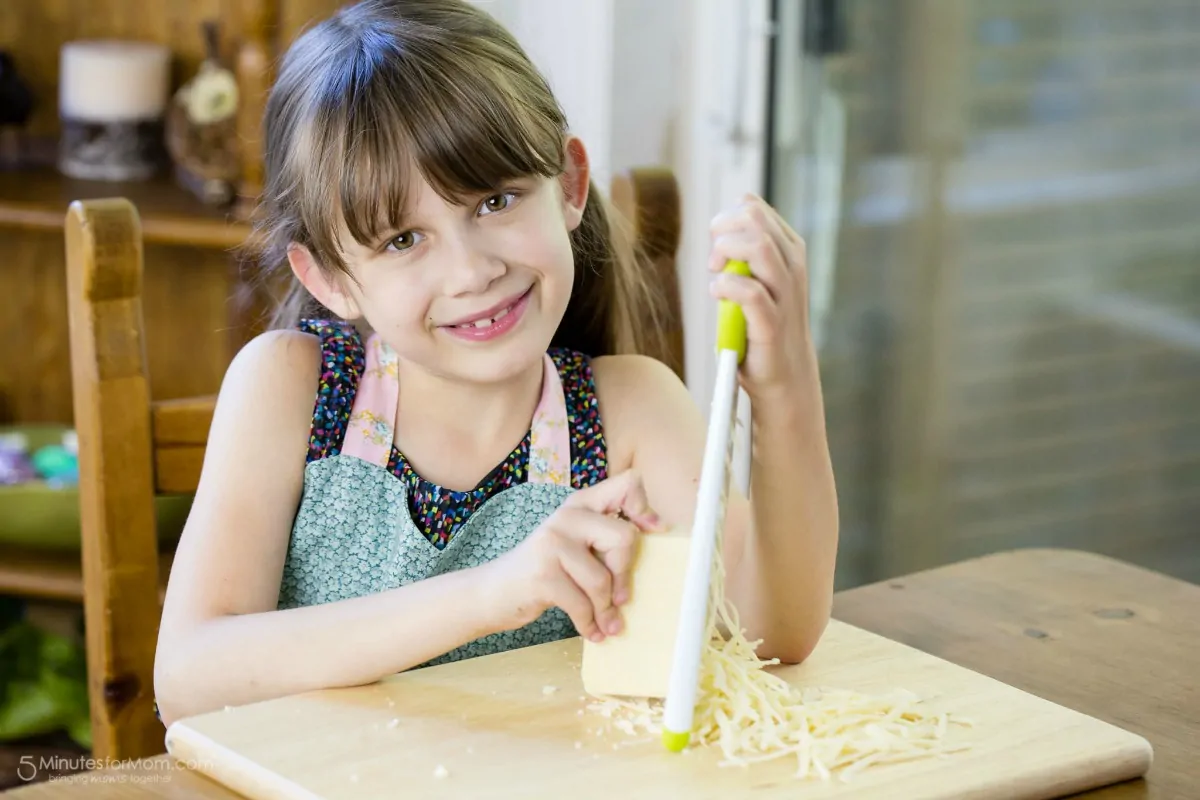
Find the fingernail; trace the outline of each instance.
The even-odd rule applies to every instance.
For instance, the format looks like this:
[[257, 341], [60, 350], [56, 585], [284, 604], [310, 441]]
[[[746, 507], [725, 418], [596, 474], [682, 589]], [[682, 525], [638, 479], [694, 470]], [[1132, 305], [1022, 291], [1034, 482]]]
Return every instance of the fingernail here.
[[621, 631], [622, 625], [622, 620], [618, 617], [609, 621], [606, 627], [606, 632], [610, 635], [616, 635]]
[[613, 598], [614, 605], [621, 605], [628, 601], [627, 593], [624, 589], [615, 591]]
[[589, 637], [590, 641], [595, 643], [599, 643], [603, 641], [605, 637], [601, 631], [594, 631]]

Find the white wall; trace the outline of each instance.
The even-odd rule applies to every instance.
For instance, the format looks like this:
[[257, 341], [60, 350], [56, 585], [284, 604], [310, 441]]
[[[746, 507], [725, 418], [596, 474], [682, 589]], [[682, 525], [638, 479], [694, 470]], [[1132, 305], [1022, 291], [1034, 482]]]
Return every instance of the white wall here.
[[688, 0], [613, 0], [614, 18], [612, 46], [611, 163], [614, 170], [652, 164], [666, 164], [678, 171], [679, 134], [686, 77]]
[[612, 88], [613, 28], [615, 13], [613, 0], [472, 0], [476, 5], [488, 11], [513, 32], [531, 58], [547, 78], [566, 114], [570, 125], [588, 149], [594, 176], [600, 186], [606, 186], [611, 174]]

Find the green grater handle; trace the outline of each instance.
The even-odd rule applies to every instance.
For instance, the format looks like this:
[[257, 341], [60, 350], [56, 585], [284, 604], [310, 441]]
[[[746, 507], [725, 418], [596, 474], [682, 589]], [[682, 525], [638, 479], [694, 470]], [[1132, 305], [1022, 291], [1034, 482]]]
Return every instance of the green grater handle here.
[[[739, 364], [744, 360], [746, 349], [746, 323], [743, 311], [738, 304], [727, 300], [719, 300], [718, 305], [717, 336], [717, 350], [732, 350], [737, 353]], [[749, 265], [745, 261], [730, 260], [723, 271], [748, 277], [752, 275]]]

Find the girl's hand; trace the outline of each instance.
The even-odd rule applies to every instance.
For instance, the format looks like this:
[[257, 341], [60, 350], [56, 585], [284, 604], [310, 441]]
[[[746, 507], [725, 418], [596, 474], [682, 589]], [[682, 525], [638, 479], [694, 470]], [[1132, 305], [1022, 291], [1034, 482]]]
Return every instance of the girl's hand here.
[[490, 585], [487, 592], [494, 630], [512, 630], [534, 621], [547, 609], [556, 606], [564, 610], [583, 637], [598, 642], [622, 629], [618, 607], [628, 600], [629, 574], [639, 534], [660, 527], [659, 517], [649, 508], [640, 476], [632, 470], [573, 493], [542, 525], [517, 547], [483, 567]]
[[[747, 195], [743, 202], [715, 217], [711, 226], [712, 250], [708, 269], [715, 274], [709, 290], [714, 297], [735, 302], [741, 306], [746, 320], [747, 349], [741, 372], [742, 383], [752, 398], [773, 393], [786, 393], [815, 368], [815, 357], [809, 332], [806, 251], [805, 243], [771, 206], [757, 196]], [[720, 272], [729, 260], [742, 260], [750, 266], [753, 278]]]

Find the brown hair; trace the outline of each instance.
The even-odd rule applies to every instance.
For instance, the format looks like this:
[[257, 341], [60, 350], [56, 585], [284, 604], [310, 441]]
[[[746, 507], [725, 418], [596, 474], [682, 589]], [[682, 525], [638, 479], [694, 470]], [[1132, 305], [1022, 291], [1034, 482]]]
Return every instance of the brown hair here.
[[[342, 9], [302, 34], [285, 54], [265, 109], [265, 185], [248, 251], [268, 276], [281, 274], [289, 283], [271, 325], [289, 327], [305, 316], [330, 316], [290, 273], [285, 250], [292, 241], [307, 247], [324, 270], [347, 271], [336, 235], [342, 224], [363, 245], [400, 224], [411, 165], [449, 202], [499, 188], [506, 181], [529, 176], [557, 177], [564, 170], [567, 121], [549, 86], [510, 33], [490, 16], [464, 0], [367, 0]], [[661, 289], [652, 283], [653, 268], [635, 246], [627, 227], [591, 184], [581, 224], [570, 234], [576, 274], [572, 297], [552, 344], [593, 355], [637, 352], [664, 357]]]

